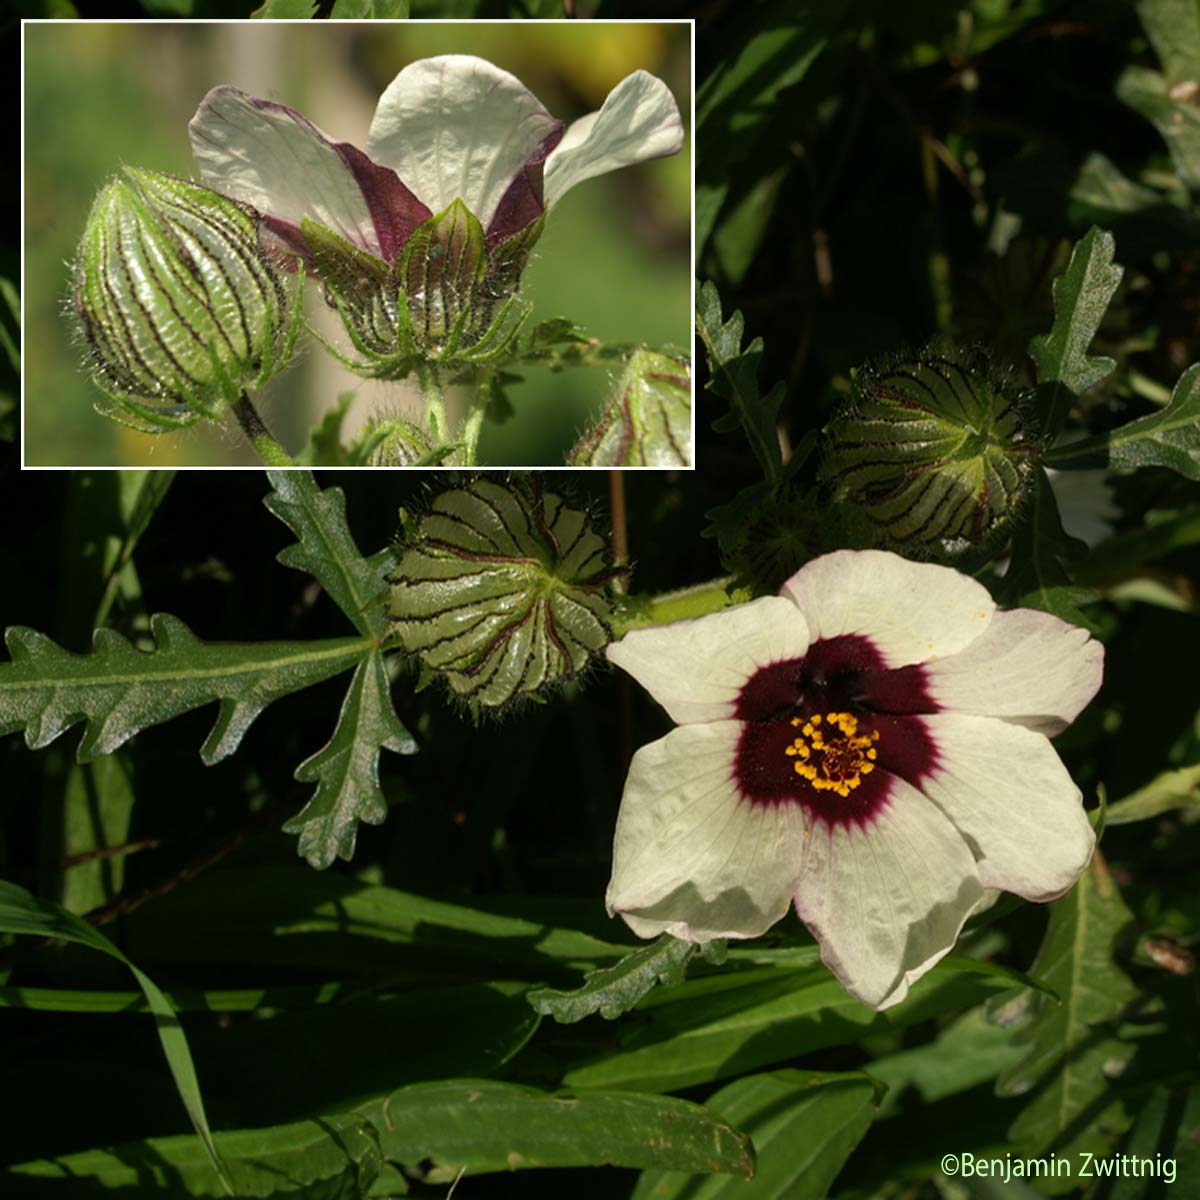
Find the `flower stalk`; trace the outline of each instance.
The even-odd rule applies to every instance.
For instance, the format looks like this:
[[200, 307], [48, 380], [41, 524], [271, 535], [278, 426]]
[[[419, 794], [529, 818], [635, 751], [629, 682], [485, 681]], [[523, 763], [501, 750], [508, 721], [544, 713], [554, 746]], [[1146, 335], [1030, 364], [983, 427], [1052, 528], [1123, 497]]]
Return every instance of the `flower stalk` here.
[[264, 464], [268, 466], [294, 466], [295, 462], [282, 446], [270, 433], [247, 393], [243, 391], [240, 396], [231, 406], [235, 418], [242, 431]]

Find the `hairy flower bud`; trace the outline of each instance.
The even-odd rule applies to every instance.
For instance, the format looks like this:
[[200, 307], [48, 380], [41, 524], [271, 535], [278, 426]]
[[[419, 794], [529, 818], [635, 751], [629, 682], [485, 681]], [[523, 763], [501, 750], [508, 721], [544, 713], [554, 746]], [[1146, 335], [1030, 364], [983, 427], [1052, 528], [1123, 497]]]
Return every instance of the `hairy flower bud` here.
[[392, 264], [354, 245], [314, 221], [304, 219], [301, 228], [329, 302], [337, 309], [353, 345], [365, 361], [343, 362], [370, 378], [401, 378], [423, 360], [452, 367], [489, 362], [507, 351], [530, 309], [517, 299], [522, 271], [545, 223], [542, 218], [500, 244], [489, 247], [481, 222], [457, 199], [445, 211], [425, 221], [415, 229]]
[[424, 431], [412, 423], [399, 419], [385, 419], [374, 424], [367, 430], [362, 443], [367, 460], [371, 466], [400, 467], [419, 465], [426, 465], [425, 461], [434, 449]]
[[853, 401], [825, 428], [827, 456], [821, 473], [835, 488], [835, 498], [861, 516], [882, 544], [912, 552], [952, 558], [1003, 534], [1028, 491], [1041, 448], [1025, 416], [1027, 394], [992, 368], [984, 352], [934, 345], [915, 355], [864, 368], [855, 379]]
[[181, 427], [203, 418], [215, 418], [247, 388], [258, 388], [289, 362], [298, 328], [297, 309], [279, 271], [260, 250], [257, 219], [247, 208], [206, 188], [176, 177], [125, 167], [125, 178], [113, 178], [96, 198], [80, 244], [74, 276], [74, 302], [95, 380], [128, 422], [152, 432]]
[[597, 423], [570, 452], [567, 463], [578, 466], [645, 466], [662, 467], [691, 465], [691, 367], [689, 358], [642, 349], [630, 356], [608, 406]]
[[606, 540], [592, 529], [587, 513], [568, 507], [559, 496], [544, 491], [538, 478], [500, 482], [483, 477], [438, 494], [410, 538], [390, 581], [393, 585], [390, 615], [394, 634], [431, 670], [444, 678], [455, 693], [477, 706], [494, 708], [581, 673], [591, 657], [610, 641], [610, 583], [622, 572], [613, 566]]

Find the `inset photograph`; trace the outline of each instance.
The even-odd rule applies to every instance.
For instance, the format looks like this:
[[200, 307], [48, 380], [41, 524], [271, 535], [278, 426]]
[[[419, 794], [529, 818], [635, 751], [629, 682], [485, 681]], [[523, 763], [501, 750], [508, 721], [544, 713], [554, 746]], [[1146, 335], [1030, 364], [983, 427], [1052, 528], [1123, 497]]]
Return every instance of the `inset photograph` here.
[[26, 278], [23, 466], [30, 467], [384, 466], [389, 467], [692, 467], [692, 22], [252, 22], [200, 24], [35, 22], [24, 25], [24, 245]]

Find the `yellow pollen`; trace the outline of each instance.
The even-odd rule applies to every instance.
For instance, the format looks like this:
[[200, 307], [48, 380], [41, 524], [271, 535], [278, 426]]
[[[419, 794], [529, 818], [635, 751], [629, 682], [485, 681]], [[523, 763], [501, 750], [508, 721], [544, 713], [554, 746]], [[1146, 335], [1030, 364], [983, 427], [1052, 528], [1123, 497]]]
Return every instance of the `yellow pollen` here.
[[791, 725], [800, 732], [785, 749], [785, 754], [794, 759], [793, 770], [819, 791], [829, 790], [844, 798], [860, 786], [863, 778], [875, 769], [878, 754], [874, 744], [880, 740], [879, 731], [858, 734], [858, 717], [848, 712], [825, 712], [791, 719]]

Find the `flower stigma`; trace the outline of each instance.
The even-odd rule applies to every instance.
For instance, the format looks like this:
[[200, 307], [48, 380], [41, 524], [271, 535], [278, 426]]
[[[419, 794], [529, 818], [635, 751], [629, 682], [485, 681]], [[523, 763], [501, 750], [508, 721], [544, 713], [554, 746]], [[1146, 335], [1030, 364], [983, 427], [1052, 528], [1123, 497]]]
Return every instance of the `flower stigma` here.
[[785, 754], [795, 759], [793, 766], [796, 773], [806, 779], [814, 789], [834, 791], [841, 797], [847, 797], [850, 791], [859, 787], [863, 778], [874, 770], [878, 752], [873, 744], [879, 740], [879, 731], [858, 734], [858, 718], [851, 713], [831, 711], [824, 714], [816, 713], [806, 717], [794, 717], [790, 723], [801, 732], [785, 749]]

